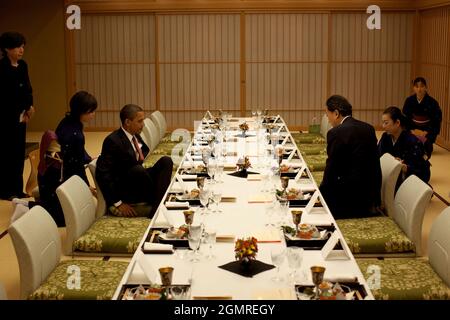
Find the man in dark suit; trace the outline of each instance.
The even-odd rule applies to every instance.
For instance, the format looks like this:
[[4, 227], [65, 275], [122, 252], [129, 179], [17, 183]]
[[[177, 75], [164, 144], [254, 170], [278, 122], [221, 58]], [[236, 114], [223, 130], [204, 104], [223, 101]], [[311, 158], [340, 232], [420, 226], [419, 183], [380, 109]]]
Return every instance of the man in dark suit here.
[[137, 214], [131, 205], [138, 203], [148, 203], [153, 207], [150, 216], [152, 216], [160, 203], [170, 183], [173, 161], [168, 157], [163, 157], [150, 168], [144, 168], [141, 164], [150, 150], [139, 135], [143, 128], [145, 115], [143, 109], [136, 105], [130, 104], [123, 107], [120, 113], [122, 127], [107, 136], [103, 143], [101, 154], [97, 161], [96, 178], [102, 191], [108, 206], [114, 206], [116, 214], [128, 217], [136, 216]]
[[346, 218], [366, 217], [374, 214], [380, 203], [381, 183], [381, 169], [377, 149], [377, 140], [374, 129], [370, 124], [352, 118], [352, 105], [342, 96], [334, 95], [329, 98], [326, 103], [327, 107], [326, 112], [329, 120], [333, 128], [327, 133], [327, 151], [328, 157], [323, 179], [320, 188], [325, 200], [335, 219]]

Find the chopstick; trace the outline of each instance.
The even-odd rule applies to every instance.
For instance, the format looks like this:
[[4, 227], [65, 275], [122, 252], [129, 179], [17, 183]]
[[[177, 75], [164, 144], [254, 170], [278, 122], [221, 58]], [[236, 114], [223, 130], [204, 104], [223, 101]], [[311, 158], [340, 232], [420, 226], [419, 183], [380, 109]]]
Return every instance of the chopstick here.
[[232, 296], [193, 296], [192, 299], [195, 300], [231, 300], [233, 299]]

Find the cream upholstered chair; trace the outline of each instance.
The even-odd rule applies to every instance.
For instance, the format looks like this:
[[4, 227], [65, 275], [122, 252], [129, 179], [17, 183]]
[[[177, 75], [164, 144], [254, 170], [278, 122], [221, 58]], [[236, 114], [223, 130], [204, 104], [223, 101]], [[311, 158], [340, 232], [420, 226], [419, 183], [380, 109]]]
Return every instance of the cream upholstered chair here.
[[376, 259], [357, 259], [360, 268], [366, 278], [373, 277], [373, 271], [376, 267], [380, 272], [380, 288], [371, 290], [376, 299], [393, 299], [397, 300], [401, 299], [414, 300], [424, 299], [428, 300], [435, 299], [450, 299], [450, 236], [449, 232], [450, 228], [450, 207], [448, 207], [434, 220], [428, 239], [428, 261], [424, 258], [391, 258], [382, 260]]
[[345, 219], [337, 220], [337, 224], [342, 232], [347, 243], [354, 255], [383, 257], [392, 256], [420, 256], [422, 253], [422, 226], [425, 210], [432, 196], [432, 189], [417, 177], [413, 175], [405, 180], [400, 187], [395, 196], [393, 217], [382, 216], [365, 218]]
[[0, 300], [7, 300], [7, 297], [6, 292], [2, 283], [0, 283]]
[[[111, 299], [127, 267], [128, 263], [124, 262], [102, 261], [83, 261], [71, 260], [60, 262], [61, 252], [61, 244], [58, 229], [53, 219], [44, 208], [35, 205], [27, 215], [16, 221], [9, 227], [8, 231], [11, 237], [19, 263], [20, 275], [20, 294], [22, 299]], [[80, 280], [80, 287], [71, 289], [68, 285], [70, 275], [69, 270], [79, 270]]]
[[331, 127], [331, 125], [328, 120], [328, 118], [326, 114], [324, 114], [321, 121], [320, 130], [320, 134], [325, 138], [325, 142], [326, 140], [328, 131]]
[[394, 197], [396, 184], [402, 167], [401, 163], [397, 160], [389, 153], [385, 153], [380, 159], [380, 162], [382, 174], [381, 199], [381, 204], [388, 216], [392, 217], [394, 214]]
[[96, 177], [96, 167], [97, 159], [93, 159], [88, 165], [89, 170], [94, 181], [96, 188], [97, 196], [97, 200], [96, 211], [95, 216], [97, 219], [103, 216], [106, 212], [107, 208], [105, 199], [99, 185], [98, 184]]
[[154, 122], [149, 118], [145, 118], [144, 121], [145, 126], [147, 133], [149, 141], [149, 145], [150, 153], [156, 148], [160, 141], [162, 137], [159, 130], [156, 126]]
[[150, 116], [151, 120], [153, 121], [159, 130], [161, 139], [165, 137], [167, 129], [167, 124], [164, 116], [159, 110], [155, 110]]
[[95, 202], [89, 188], [83, 180], [78, 176], [74, 175], [58, 187], [56, 191], [63, 210], [66, 223], [66, 242], [64, 246], [64, 253], [67, 255], [89, 255], [128, 256], [133, 254], [137, 248], [149, 225], [151, 220], [146, 217], [137, 217], [133, 218], [110, 216], [105, 215], [96, 219], [96, 207]]

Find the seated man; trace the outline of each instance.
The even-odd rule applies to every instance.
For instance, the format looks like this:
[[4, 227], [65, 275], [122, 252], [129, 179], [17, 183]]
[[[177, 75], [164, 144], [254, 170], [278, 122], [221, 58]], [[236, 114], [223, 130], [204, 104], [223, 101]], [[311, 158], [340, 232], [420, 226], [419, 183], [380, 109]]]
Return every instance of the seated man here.
[[132, 217], [138, 215], [131, 205], [139, 203], [147, 203], [153, 206], [149, 216], [152, 217], [163, 197], [170, 183], [173, 163], [169, 157], [163, 157], [155, 163], [153, 167], [145, 169], [142, 164], [149, 151], [148, 146], [144, 143], [139, 134], [144, 126], [144, 112], [142, 108], [136, 105], [128, 104], [120, 110], [121, 127], [107, 136], [103, 143], [101, 154], [97, 161], [96, 178], [105, 198], [106, 202], [112, 213], [121, 216]]
[[377, 147], [377, 140], [374, 128], [366, 123], [352, 118], [352, 106], [344, 97], [336, 95], [330, 97], [326, 103], [327, 107], [326, 113], [333, 128], [328, 131], [327, 138], [327, 152], [328, 156], [323, 179], [320, 189], [329, 208], [335, 219], [346, 218], [366, 217], [372, 215], [376, 212], [375, 207], [380, 205], [381, 191], [381, 170]]

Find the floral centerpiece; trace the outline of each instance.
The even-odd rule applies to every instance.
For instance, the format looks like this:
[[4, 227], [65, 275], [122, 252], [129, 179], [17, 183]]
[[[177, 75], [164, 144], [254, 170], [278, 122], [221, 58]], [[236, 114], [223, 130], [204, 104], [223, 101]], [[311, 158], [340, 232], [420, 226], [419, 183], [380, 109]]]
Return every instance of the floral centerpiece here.
[[253, 237], [249, 237], [245, 239], [238, 239], [235, 244], [235, 259], [241, 261], [244, 265], [248, 265], [252, 260], [256, 260], [256, 256], [258, 251], [257, 239]]
[[249, 127], [247, 123], [245, 122], [244, 122], [240, 124], [239, 127], [239, 128], [242, 132], [242, 136], [245, 137], [246, 137], [246, 133], [249, 129]]
[[245, 158], [240, 158], [236, 164], [237, 168], [241, 171], [245, 171], [249, 168], [251, 167], [251, 162], [250, 164], [249, 157], [247, 156], [243, 157]]

